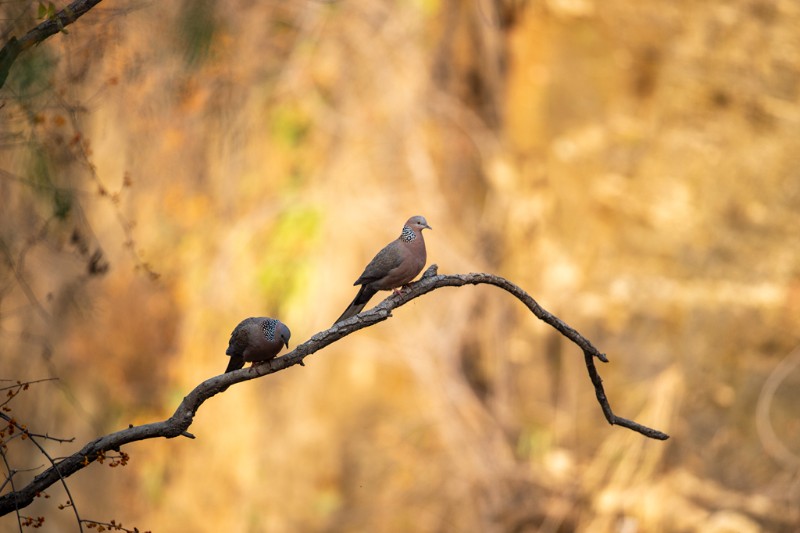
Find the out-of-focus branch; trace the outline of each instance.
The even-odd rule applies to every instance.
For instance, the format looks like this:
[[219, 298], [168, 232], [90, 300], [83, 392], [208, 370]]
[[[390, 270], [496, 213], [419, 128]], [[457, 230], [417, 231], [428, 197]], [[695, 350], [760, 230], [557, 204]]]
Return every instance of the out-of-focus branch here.
[[782, 442], [773, 427], [770, 417], [771, 405], [779, 387], [800, 364], [800, 347], [797, 347], [778, 363], [767, 378], [761, 388], [756, 408], [756, 427], [762, 446], [766, 452], [787, 469], [800, 469], [800, 457]]
[[67, 26], [71, 24], [91, 9], [102, 0], [75, 0], [67, 6], [36, 26], [19, 39], [13, 36], [0, 50], [0, 88], [2, 88], [8, 76], [11, 67], [16, 60], [19, 54], [62, 30]]
[[614, 414], [605, 395], [601, 380], [594, 363], [595, 358], [607, 363], [608, 359], [578, 332], [540, 306], [534, 299], [518, 286], [501, 277], [484, 273], [438, 275], [436, 265], [432, 265], [418, 282], [413, 283], [400, 294], [392, 294], [377, 306], [314, 335], [286, 355], [268, 362], [210, 378], [197, 386], [185, 397], [171, 417], [166, 420], [129, 428], [100, 437], [88, 443], [80, 450], [58, 462], [34, 478], [27, 486], [0, 497], [0, 516], [25, 507], [32, 502], [36, 494], [87, 466], [111, 450], [119, 451], [120, 447], [131, 442], [161, 437], [168, 438], [183, 436], [194, 438], [188, 430], [198, 409], [205, 401], [236, 383], [250, 380], [283, 370], [295, 365], [302, 365], [305, 358], [356, 331], [374, 325], [391, 317], [391, 311], [437, 288], [484, 284], [494, 285], [510, 293], [523, 303], [536, 317], [550, 325], [583, 350], [587, 368], [603, 413], [610, 424], [623, 426], [651, 438], [665, 440], [669, 435]]

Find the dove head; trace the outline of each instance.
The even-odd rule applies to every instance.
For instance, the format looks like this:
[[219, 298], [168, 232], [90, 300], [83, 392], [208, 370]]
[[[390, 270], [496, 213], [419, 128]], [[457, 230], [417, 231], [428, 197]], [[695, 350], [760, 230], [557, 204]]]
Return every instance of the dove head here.
[[277, 338], [281, 343], [285, 345], [288, 350], [289, 347], [289, 342], [291, 335], [289, 328], [281, 322], [278, 322], [275, 333]]
[[413, 216], [407, 220], [405, 225], [416, 232], [421, 232], [422, 229], [432, 229], [428, 224], [424, 216]]

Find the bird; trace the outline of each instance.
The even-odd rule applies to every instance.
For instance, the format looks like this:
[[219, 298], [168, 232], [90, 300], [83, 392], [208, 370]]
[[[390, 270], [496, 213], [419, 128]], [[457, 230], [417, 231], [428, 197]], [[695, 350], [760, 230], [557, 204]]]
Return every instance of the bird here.
[[268, 361], [275, 358], [284, 345], [288, 350], [291, 333], [287, 326], [275, 318], [263, 317], [251, 317], [241, 321], [232, 332], [226, 354], [231, 357], [225, 373], [240, 369], [244, 366], [245, 362], [259, 362]]
[[378, 290], [394, 290], [407, 284], [415, 278], [422, 270], [426, 262], [426, 250], [422, 229], [431, 229], [424, 216], [413, 216], [406, 221], [399, 237], [384, 247], [372, 260], [366, 267], [360, 277], [355, 281], [354, 286], [361, 286], [355, 298], [340, 317], [335, 321], [334, 325], [359, 313]]

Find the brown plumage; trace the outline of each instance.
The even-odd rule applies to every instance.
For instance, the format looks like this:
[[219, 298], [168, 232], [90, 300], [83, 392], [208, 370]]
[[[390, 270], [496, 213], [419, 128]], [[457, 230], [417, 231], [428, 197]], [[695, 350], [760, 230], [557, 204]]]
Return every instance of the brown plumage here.
[[264, 317], [252, 317], [244, 320], [238, 324], [232, 333], [226, 353], [230, 357], [230, 361], [226, 369], [226, 373], [242, 368], [246, 362], [256, 362], [267, 361], [275, 358], [285, 344], [287, 349], [291, 333], [287, 326], [274, 318]]
[[353, 316], [359, 313], [378, 290], [391, 290], [404, 286], [414, 279], [424, 268], [426, 261], [426, 249], [422, 232], [424, 228], [431, 229], [423, 216], [415, 216], [408, 219], [404, 226], [400, 236], [382, 249], [367, 266], [361, 276], [355, 281], [354, 285], [361, 285], [360, 289], [353, 301], [334, 324]]

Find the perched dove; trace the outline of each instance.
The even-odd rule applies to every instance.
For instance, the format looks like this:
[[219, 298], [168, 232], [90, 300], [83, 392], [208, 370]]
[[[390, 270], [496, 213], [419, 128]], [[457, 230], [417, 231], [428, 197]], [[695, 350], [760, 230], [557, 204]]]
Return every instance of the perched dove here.
[[275, 358], [285, 344], [288, 349], [291, 333], [287, 326], [277, 319], [266, 317], [251, 317], [240, 322], [232, 332], [226, 354], [231, 357], [225, 373], [240, 369], [244, 366], [245, 362], [258, 362], [267, 361]]
[[378, 290], [390, 290], [399, 288], [409, 283], [421, 272], [426, 262], [426, 249], [422, 232], [423, 228], [432, 229], [423, 216], [415, 216], [408, 219], [403, 228], [400, 236], [382, 249], [367, 266], [361, 276], [355, 281], [354, 285], [362, 285], [354, 300], [334, 324], [353, 316], [359, 313]]

